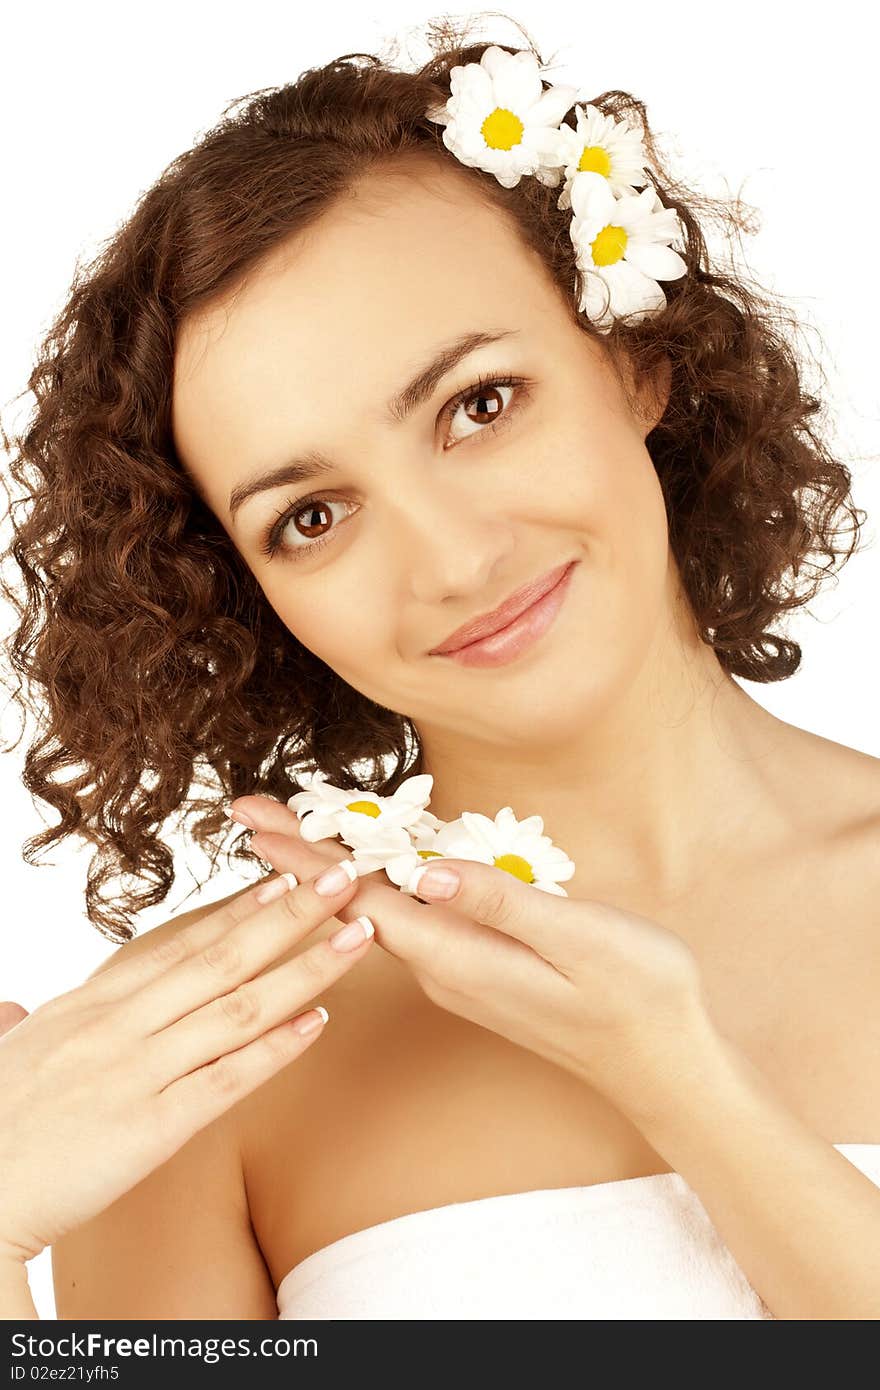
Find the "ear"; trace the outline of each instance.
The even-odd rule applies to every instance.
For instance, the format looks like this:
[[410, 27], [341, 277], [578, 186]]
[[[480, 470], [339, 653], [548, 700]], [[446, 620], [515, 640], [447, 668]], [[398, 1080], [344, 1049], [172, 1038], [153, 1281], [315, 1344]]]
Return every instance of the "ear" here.
[[651, 373], [644, 373], [639, 377], [632, 360], [620, 349], [614, 356], [613, 365], [626, 395], [633, 421], [638, 426], [643, 440], [651, 432], [663, 417], [669, 400], [672, 376], [672, 363], [665, 354]]
[[671, 389], [672, 367], [670, 359], [665, 354], [654, 371], [648, 384], [644, 388], [642, 393], [646, 400], [645, 413], [647, 421], [646, 435], [651, 432], [664, 416], [668, 402]]

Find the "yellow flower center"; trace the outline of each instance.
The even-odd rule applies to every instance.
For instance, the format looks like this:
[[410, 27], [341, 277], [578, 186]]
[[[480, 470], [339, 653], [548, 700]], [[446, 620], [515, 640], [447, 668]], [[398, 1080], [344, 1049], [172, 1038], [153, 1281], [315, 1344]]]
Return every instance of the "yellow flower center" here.
[[441, 853], [428, 850], [417, 850], [418, 856], [424, 859], [431, 857], [442, 857]]
[[627, 234], [624, 228], [609, 223], [598, 234], [592, 244], [591, 248], [594, 264], [598, 266], [613, 264], [620, 260], [625, 252], [628, 240]]
[[584, 171], [595, 172], [608, 177], [611, 169], [611, 160], [606, 150], [600, 146], [584, 146], [578, 165], [578, 171]]
[[531, 865], [523, 858], [515, 854], [506, 854], [495, 858], [494, 865], [527, 883], [534, 883], [534, 878]]
[[481, 125], [481, 132], [486, 143], [490, 148], [508, 150], [521, 141], [524, 130], [523, 122], [512, 112], [505, 108], [495, 108]]
[[376, 803], [369, 801], [357, 801], [346, 805], [346, 809], [350, 811], [359, 813], [376, 818], [380, 816], [380, 808]]

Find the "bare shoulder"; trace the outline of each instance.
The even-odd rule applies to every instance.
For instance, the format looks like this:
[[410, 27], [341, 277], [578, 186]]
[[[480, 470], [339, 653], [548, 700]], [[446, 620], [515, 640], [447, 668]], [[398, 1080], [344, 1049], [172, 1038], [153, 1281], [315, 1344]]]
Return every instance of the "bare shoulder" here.
[[839, 874], [842, 888], [847, 875], [858, 900], [862, 902], [865, 911], [852, 918], [857, 930], [864, 928], [876, 939], [880, 918], [876, 905], [880, 899], [880, 757], [811, 733], [806, 734], [808, 754], [804, 766], [808, 771], [801, 788], [803, 803], [811, 805], [821, 837], [818, 841], [826, 851], [825, 863], [829, 869]]
[[833, 850], [839, 847], [870, 853], [871, 846], [880, 847], [880, 757], [838, 742], [804, 729], [789, 726], [790, 736], [786, 747], [785, 772], [787, 795], [796, 809], [800, 824], [813, 842]]

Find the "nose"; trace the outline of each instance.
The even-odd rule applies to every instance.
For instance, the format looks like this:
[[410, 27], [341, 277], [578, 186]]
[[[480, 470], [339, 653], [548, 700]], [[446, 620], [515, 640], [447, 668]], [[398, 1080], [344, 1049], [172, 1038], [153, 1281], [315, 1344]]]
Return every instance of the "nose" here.
[[456, 598], [477, 599], [490, 591], [515, 544], [514, 530], [508, 520], [492, 511], [489, 499], [477, 500], [454, 493], [446, 494], [435, 488], [409, 492], [407, 497], [396, 501], [394, 511], [395, 555], [408, 579], [413, 598], [426, 609]]

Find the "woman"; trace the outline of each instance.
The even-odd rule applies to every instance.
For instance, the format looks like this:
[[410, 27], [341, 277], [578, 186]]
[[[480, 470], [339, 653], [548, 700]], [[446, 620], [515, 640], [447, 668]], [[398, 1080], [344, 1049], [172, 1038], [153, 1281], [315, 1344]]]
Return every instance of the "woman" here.
[[[381, 799], [427, 773], [433, 815], [537, 815], [577, 868], [561, 893], [535, 891], [531, 864], [451, 858], [463, 885], [450, 904], [418, 905], [376, 874], [362, 876], [325, 919], [308, 882], [277, 902], [299, 902], [296, 937], [260, 927], [222, 958], [236, 986], [281, 948], [294, 1013], [319, 991], [335, 1023], [294, 1065], [235, 1081], [225, 1109], [184, 1104], [174, 1133], [116, 1146], [96, 1188], [43, 1214], [34, 1179], [18, 1178], [52, 1245], [59, 1317], [876, 1317], [880, 1240], [880, 1119], [875, 1096], [878, 761], [771, 717], [734, 680], [779, 681], [797, 670], [801, 649], [769, 626], [817, 590], [783, 583], [817, 548], [833, 559], [840, 511], [855, 519], [848, 474], [808, 425], [816, 409], [769, 303], [708, 262], [694, 194], [673, 192], [645, 126], [643, 169], [629, 122], [645, 110], [619, 91], [575, 112], [573, 88], [537, 86], [535, 51], [468, 45], [439, 27], [434, 60], [414, 75], [353, 54], [253, 100], [172, 165], [74, 293], [41, 365], [41, 406], [20, 453], [43, 472], [16, 557], [48, 575], [52, 608], [34, 591], [14, 654], [43, 688], [64, 753], [33, 750], [28, 783], [63, 813], [41, 843], [83, 827], [127, 868], [152, 869], [160, 883], [123, 900], [132, 909], [159, 901], [171, 884], [171, 855], [155, 828], [182, 803], [208, 810], [194, 832], [202, 842], [222, 828], [222, 792], [272, 868], [308, 881], [341, 855], [338, 842], [308, 842], [286, 800], [302, 786], [295, 767], [320, 769], [330, 784]], [[141, 1083], [156, 1055], [179, 1086], [192, 1060], [172, 1033], [159, 1052], [156, 1026], [188, 1024], [205, 1001], [184, 969], [252, 903], [247, 891], [128, 941], [59, 1014], [26, 1020], [0, 1043], [58, 1052], [88, 1008], [93, 1089], [108, 1045], [129, 1027], [131, 1077]], [[376, 942], [332, 969], [325, 939], [360, 913], [373, 922]], [[97, 898], [113, 867], [105, 861], [88, 884], [91, 920], [128, 938], [131, 925]], [[10, 1259], [27, 1251], [23, 1202], [0, 1228]], [[208, 1036], [199, 1016], [199, 1061], [231, 1051], [230, 1028]], [[187, 799], [198, 760], [215, 771], [210, 798]], [[89, 770], [63, 785], [52, 780], [68, 760]], [[105, 1120], [105, 1142], [122, 1132], [124, 1107]]]

